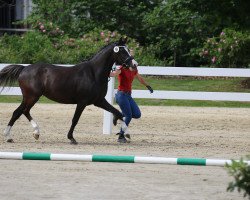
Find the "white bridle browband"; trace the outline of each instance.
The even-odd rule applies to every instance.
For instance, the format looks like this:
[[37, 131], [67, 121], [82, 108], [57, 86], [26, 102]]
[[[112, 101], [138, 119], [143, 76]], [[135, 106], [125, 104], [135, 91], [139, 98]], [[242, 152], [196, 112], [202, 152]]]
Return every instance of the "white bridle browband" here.
[[131, 53], [130, 55], [128, 48], [125, 46], [115, 46], [114, 48], [114, 52], [117, 53], [119, 52], [119, 48], [124, 48], [131, 57]]

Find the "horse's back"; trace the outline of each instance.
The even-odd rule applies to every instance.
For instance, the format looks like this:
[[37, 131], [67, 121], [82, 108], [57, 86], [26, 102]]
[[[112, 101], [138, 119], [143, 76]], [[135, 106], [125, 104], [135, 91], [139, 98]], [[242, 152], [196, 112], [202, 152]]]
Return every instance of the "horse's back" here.
[[40, 63], [42, 64], [33, 64], [26, 66], [22, 72], [19, 77], [19, 80], [33, 80], [37, 82], [42, 82], [46, 81], [50, 79], [57, 79], [58, 77], [64, 79], [62, 78], [68, 75], [73, 71], [73, 67], [66, 67], [58, 66], [50, 64], [44, 64]]
[[51, 64], [31, 64], [33, 65], [26, 66], [23, 70], [18, 79], [20, 87], [21, 88], [23, 93], [27, 95], [32, 94], [39, 96], [43, 95], [46, 93], [50, 93], [50, 94], [54, 93], [65, 80], [64, 79], [68, 76], [69, 76], [71, 70], [69, 68], [56, 66]]
[[[49, 64], [35, 64], [25, 67], [22, 73], [19, 77], [19, 84], [24, 94], [29, 95], [33, 94], [36, 96], [41, 96], [43, 95], [52, 100], [61, 103], [76, 103], [83, 100], [89, 101], [94, 101], [105, 96], [101, 91], [103, 87], [108, 87], [105, 85], [97, 85], [91, 66], [87, 64], [83, 65], [79, 65], [71, 67], [66, 67]], [[105, 92], [106, 94], [106, 88], [104, 88]]]

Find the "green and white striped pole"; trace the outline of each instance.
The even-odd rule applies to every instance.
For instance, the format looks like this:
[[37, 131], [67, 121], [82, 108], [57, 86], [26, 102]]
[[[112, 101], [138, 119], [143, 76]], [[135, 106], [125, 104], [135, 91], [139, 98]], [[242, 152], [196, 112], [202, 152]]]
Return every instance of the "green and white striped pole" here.
[[[163, 164], [184, 165], [188, 165], [211, 166], [225, 166], [225, 164], [230, 164], [233, 162], [230, 160], [208, 159], [200, 158], [177, 158], [155, 157], [151, 157], [129, 156], [125, 156], [103, 155], [91, 155], [69, 154], [62, 154], [44, 153], [22, 152], [0, 152], [0, 159], [4, 159], [25, 160], [40, 160], [69, 161], [73, 161], [96, 162], [108, 162], [129, 163], [133, 163], [156, 164]], [[250, 161], [243, 161], [248, 165], [250, 165]]]

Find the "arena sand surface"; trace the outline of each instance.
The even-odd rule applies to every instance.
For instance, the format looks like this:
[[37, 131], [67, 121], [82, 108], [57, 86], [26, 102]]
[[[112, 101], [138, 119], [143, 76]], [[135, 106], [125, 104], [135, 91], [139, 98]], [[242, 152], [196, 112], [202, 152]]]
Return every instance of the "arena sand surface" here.
[[[142, 156], [187, 157], [230, 159], [237, 159], [250, 153], [250, 109], [238, 108], [201, 108], [179, 107], [159, 107], [141, 106], [142, 118], [138, 120], [133, 120], [130, 127], [132, 141], [128, 144], [118, 144], [116, 134], [118, 127], [113, 128], [113, 135], [102, 135], [102, 126], [103, 110], [90, 105], [85, 109], [76, 128], [74, 136], [79, 143], [78, 145], [70, 145], [66, 135], [69, 128], [75, 107], [74, 105], [51, 104], [37, 104], [31, 111], [32, 116], [38, 123], [41, 129], [41, 137], [37, 142], [32, 136], [32, 127], [24, 116], [18, 120], [12, 130], [13, 139], [15, 143], [5, 143], [2, 133], [0, 137], [0, 151], [22, 152], [24, 151], [58, 153], [87, 154], [131, 155]], [[15, 199], [21, 200], [36, 199], [137, 199], [200, 200], [234, 200], [243, 199], [243, 193], [225, 191], [229, 182], [233, 180], [228, 174], [226, 169], [222, 167], [202, 166], [189, 166], [154, 164], [90, 163], [84, 162], [4, 160], [0, 160], [0, 200]], [[14, 110], [19, 104], [2, 104], [0, 106], [0, 131], [4, 130]]]

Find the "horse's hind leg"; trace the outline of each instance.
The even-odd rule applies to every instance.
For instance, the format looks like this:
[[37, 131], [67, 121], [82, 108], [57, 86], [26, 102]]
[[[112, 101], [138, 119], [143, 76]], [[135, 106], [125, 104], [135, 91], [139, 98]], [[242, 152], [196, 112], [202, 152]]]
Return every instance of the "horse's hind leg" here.
[[11, 137], [11, 132], [10, 132], [12, 127], [17, 119], [23, 114], [24, 114], [31, 123], [34, 129], [35, 129], [34, 136], [37, 140], [39, 137], [39, 128], [37, 124], [32, 118], [30, 114], [30, 110], [37, 101], [38, 101], [39, 97], [32, 97], [34, 98], [29, 98], [29, 100], [26, 99], [28, 98], [24, 98], [21, 104], [13, 113], [12, 117], [9, 122], [7, 127], [6, 128], [4, 132], [4, 134], [6, 138], [7, 142], [13, 142], [13, 140]]
[[32, 98], [28, 98], [30, 99], [25, 101], [26, 105], [25, 109], [23, 113], [30, 122], [32, 126], [34, 129], [34, 133], [33, 135], [36, 140], [38, 140], [40, 135], [40, 132], [38, 124], [34, 121], [30, 114], [30, 110], [38, 100], [40, 98], [38, 97], [34, 97]]
[[12, 127], [17, 119], [22, 115], [25, 108], [25, 105], [23, 101], [20, 106], [14, 111], [12, 117], [9, 122], [7, 127], [6, 128], [4, 132], [4, 134], [6, 138], [7, 142], [13, 142], [13, 139], [11, 138], [11, 134], [10, 132]]
[[31, 124], [34, 129], [33, 135], [36, 140], [38, 140], [40, 135], [40, 130], [38, 125], [33, 119], [31, 116], [29, 111], [27, 112], [24, 113], [24, 114], [28, 120], [29, 120]]

